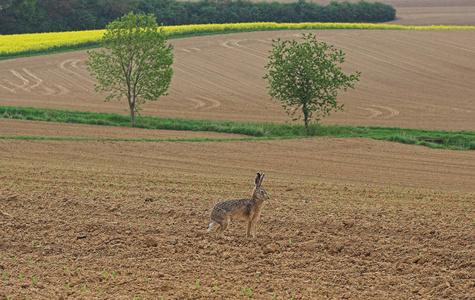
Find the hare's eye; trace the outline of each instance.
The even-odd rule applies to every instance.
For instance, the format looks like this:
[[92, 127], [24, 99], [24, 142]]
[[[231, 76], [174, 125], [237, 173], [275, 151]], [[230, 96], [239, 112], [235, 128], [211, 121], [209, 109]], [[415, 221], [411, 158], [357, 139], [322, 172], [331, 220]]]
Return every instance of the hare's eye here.
[[264, 191], [261, 190], [260, 193], [263, 194], [264, 194]]

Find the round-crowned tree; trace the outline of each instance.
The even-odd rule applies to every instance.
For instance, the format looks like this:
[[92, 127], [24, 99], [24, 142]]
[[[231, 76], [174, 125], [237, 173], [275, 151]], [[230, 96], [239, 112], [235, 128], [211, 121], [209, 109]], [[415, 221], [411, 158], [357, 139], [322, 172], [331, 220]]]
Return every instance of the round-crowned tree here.
[[339, 90], [343, 89], [345, 91], [349, 88], [354, 89], [355, 82], [359, 81], [360, 72], [346, 76], [340, 65], [345, 61], [345, 53], [324, 42], [318, 42], [314, 34], [303, 34], [303, 42], [299, 43], [295, 40], [273, 40], [273, 47], [270, 51], [269, 62], [265, 67], [269, 72], [263, 77], [269, 81], [269, 95], [274, 99], [281, 102], [286, 112], [294, 121], [303, 118], [307, 134], [309, 134], [309, 124], [313, 121], [318, 122], [334, 110], [342, 110], [344, 106], [338, 104], [337, 98]]
[[161, 96], [167, 94], [173, 73], [171, 66], [173, 62], [172, 45], [166, 43], [167, 35], [157, 23], [153, 15], [136, 14], [132, 12], [108, 24], [101, 42], [102, 49], [98, 51], [88, 51], [89, 57], [85, 63], [88, 69], [98, 82], [95, 86], [96, 92], [107, 93], [105, 101], [109, 101], [114, 98], [118, 100], [127, 99], [131, 118], [131, 123], [135, 123], [135, 114], [141, 110], [141, 105], [148, 101], [155, 101]]

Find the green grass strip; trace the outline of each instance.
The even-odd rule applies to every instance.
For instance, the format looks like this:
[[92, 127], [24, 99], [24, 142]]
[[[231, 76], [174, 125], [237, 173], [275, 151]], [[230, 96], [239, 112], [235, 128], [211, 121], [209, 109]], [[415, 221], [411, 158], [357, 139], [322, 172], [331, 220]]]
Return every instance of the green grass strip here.
[[[205, 24], [192, 25], [164, 26], [164, 30], [169, 34], [170, 38], [180, 38], [199, 35], [208, 35], [241, 32], [281, 30], [352, 29], [377, 30], [474, 30], [475, 26], [408, 26], [389, 24], [355, 23], [286, 23], [264, 22], [258, 22], [256, 23]], [[98, 47], [105, 30], [90, 30], [86, 31], [41, 33], [35, 34], [0, 35], [0, 60], [24, 56], [28, 56], [61, 52], [84, 49], [88, 49]]]
[[[71, 140], [97, 140], [120, 141], [216, 141], [239, 140], [268, 139], [284, 139], [327, 136], [332, 137], [358, 137], [389, 141], [415, 145], [421, 145], [433, 148], [461, 150], [475, 150], [475, 131], [449, 131], [383, 127], [370, 127], [310, 124], [310, 134], [308, 134], [304, 126], [300, 124], [252, 123], [245, 123], [222, 121], [200, 120], [145, 117], [138, 117], [134, 126], [130, 122], [130, 117], [116, 114], [34, 108], [0, 106], [0, 117], [25, 120], [81, 124], [114, 126], [189, 131], [208, 131], [235, 134], [240, 134], [249, 136], [244, 138], [228, 138], [170, 139], [89, 139], [71, 138]], [[68, 140], [66, 138], [17, 137], [23, 139], [49, 139]], [[2, 137], [11, 139], [16, 137]]]

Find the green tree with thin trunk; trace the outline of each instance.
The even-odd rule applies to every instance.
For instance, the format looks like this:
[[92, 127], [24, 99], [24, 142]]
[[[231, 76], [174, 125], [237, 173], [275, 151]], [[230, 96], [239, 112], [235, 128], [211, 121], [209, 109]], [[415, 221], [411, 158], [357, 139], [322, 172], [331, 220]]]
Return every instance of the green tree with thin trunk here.
[[147, 100], [154, 101], [163, 95], [167, 95], [167, 91], [169, 87], [173, 73], [171, 66], [173, 62], [172, 45], [166, 43], [167, 35], [157, 23], [153, 15], [136, 14], [132, 12], [108, 24], [101, 42], [102, 49], [98, 51], [88, 51], [89, 57], [85, 63], [88, 69], [98, 82], [95, 86], [96, 92], [107, 93], [106, 102], [114, 98], [118, 100], [126, 98], [130, 109], [131, 123], [135, 124], [135, 113], [139, 114], [141, 107]]
[[265, 67], [269, 72], [263, 78], [268, 80], [269, 84], [268, 88], [270, 96], [276, 101], [280, 101], [287, 114], [295, 121], [303, 118], [307, 134], [310, 134], [309, 125], [313, 121], [318, 122], [333, 111], [342, 110], [344, 105], [338, 103], [337, 96], [340, 89], [345, 91], [349, 88], [354, 89], [355, 82], [359, 81], [360, 72], [350, 75], [346, 75], [340, 66], [345, 60], [345, 53], [324, 42], [318, 42], [315, 35], [310, 34], [303, 34], [303, 42], [291, 41], [287, 40], [283, 41], [279, 38], [273, 41], [273, 47], [270, 51], [269, 62]]

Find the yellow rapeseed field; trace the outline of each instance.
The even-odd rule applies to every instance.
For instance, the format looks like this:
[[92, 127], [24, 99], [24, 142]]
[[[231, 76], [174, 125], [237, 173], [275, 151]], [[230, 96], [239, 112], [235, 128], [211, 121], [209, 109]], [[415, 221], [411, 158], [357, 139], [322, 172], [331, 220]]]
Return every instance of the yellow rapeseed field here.
[[[352, 29], [407, 30], [437, 30], [460, 29], [475, 29], [475, 26], [410, 26], [379, 24], [355, 23], [280, 23], [268, 22], [266, 23], [241, 23], [219, 24], [186, 25], [174, 26], [165, 26], [164, 30], [168, 33], [170, 37], [177, 37], [185, 35], [222, 32], [239, 31], [247, 31], [297, 29]], [[91, 30], [89, 31], [63, 32], [31, 34], [7, 35], [0, 35], [0, 58], [7, 56], [53, 51], [63, 49], [75, 49], [82, 47], [97, 45], [106, 30]]]
[[0, 35], [0, 56], [25, 53], [30, 53], [46, 51], [62, 48], [72, 48], [90, 44], [98, 43], [106, 30], [93, 30], [89, 31], [65, 32], [29, 34], [7, 35]]

